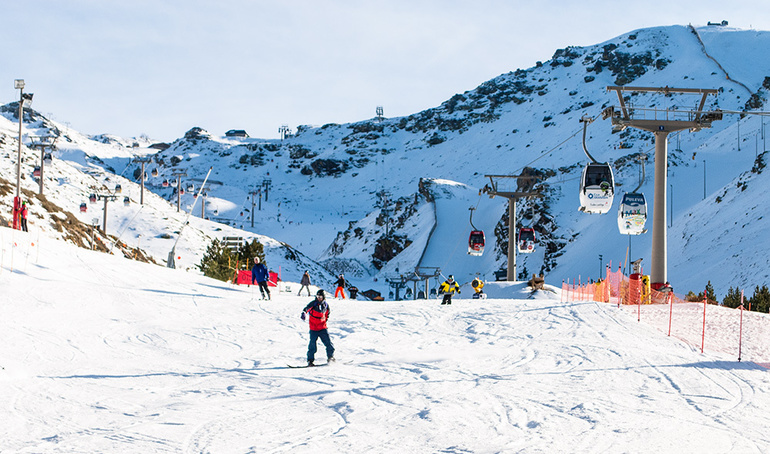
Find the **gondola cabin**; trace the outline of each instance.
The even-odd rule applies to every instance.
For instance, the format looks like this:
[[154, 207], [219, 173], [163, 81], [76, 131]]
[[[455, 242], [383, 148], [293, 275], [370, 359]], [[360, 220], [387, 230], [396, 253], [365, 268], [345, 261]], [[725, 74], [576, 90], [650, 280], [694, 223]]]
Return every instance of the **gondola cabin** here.
[[580, 206], [579, 210], [588, 213], [594, 213], [603, 214], [608, 212], [612, 206], [614, 195], [614, 184], [613, 173], [610, 165], [606, 163], [589, 163], [583, 170], [580, 183]]
[[80, 212], [87, 212], [87, 202], [86, 204], [85, 202], [80, 204]]
[[522, 228], [519, 232], [518, 243], [517, 241], [518, 252], [523, 253], [530, 253], [534, 252], [536, 239], [535, 232], [533, 228]]
[[165, 179], [164, 179], [162, 183], [162, 187], [166, 188], [170, 186], [169, 180]]
[[35, 166], [33, 172], [33, 177], [38, 178], [39, 178], [41, 174], [41, 170], [40, 166]]
[[91, 193], [89, 197], [89, 202], [92, 203], [96, 203], [97, 199], [97, 198], [96, 194]]
[[621, 234], [634, 235], [638, 235], [646, 232], [645, 225], [647, 218], [647, 210], [646, 199], [642, 193], [625, 193], [619, 206], [618, 213], [618, 227]]
[[193, 184], [189, 184], [188, 186], [187, 184], [187, 190], [188, 192], [192, 192], [196, 189], [195, 188]]
[[159, 174], [158, 170], [159, 169], [156, 168], [152, 169], [151, 174], [153, 177], [157, 177]]
[[125, 196], [123, 200], [123, 202], [125, 206], [129, 206], [130, 204], [130, 198], [127, 196]]
[[51, 164], [52, 162], [52, 155], [50, 152], [46, 152], [44, 155], [44, 163], [47, 164]]
[[485, 239], [484, 232], [480, 230], [472, 230], [469, 236], [468, 254], [475, 256], [480, 256], [483, 254], [485, 243]]
[[115, 193], [119, 194], [120, 193], [122, 192], [122, 186], [119, 184], [117, 184], [115, 188]]

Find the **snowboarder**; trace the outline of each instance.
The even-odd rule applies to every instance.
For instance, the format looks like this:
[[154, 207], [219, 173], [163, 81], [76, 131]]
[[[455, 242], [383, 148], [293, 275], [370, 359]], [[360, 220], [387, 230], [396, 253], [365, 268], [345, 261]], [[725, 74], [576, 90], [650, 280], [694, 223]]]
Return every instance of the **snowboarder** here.
[[340, 274], [338, 279], [336, 282], [337, 286], [335, 292], [335, 298], [337, 298], [340, 294], [342, 295], [342, 299], [345, 299], [345, 292], [344, 294], [345, 282], [344, 275]]
[[260, 291], [263, 299], [265, 299], [265, 295], [267, 295], [267, 299], [270, 300], [270, 292], [267, 283], [269, 276], [267, 268], [264, 264], [260, 263], [260, 258], [255, 256], [254, 261], [254, 265], [251, 270], [252, 276], [252, 286], [256, 282], [259, 286]]
[[454, 280], [453, 275], [449, 275], [447, 280], [442, 283], [440, 287], [440, 291], [443, 295], [443, 299], [441, 305], [451, 305], [452, 296], [454, 292], [460, 293], [460, 288], [458, 284]]
[[21, 226], [22, 231], [26, 232], [28, 231], [27, 222], [28, 211], [27, 202], [23, 200], [20, 212], [20, 216]]
[[311, 296], [311, 292], [308, 286], [312, 283], [311, 282], [308, 271], [305, 271], [302, 277], [300, 282], [301, 286], [298, 293], [298, 296], [301, 296], [301, 292], [303, 288], [307, 289], [308, 296]]
[[303, 321], [309, 316], [310, 339], [307, 354], [308, 366], [314, 366], [314, 360], [317, 349], [317, 340], [320, 338], [326, 348], [327, 362], [334, 362], [334, 347], [330, 339], [327, 329], [327, 322], [330, 312], [328, 304], [325, 300], [325, 293], [321, 288], [316, 294], [315, 299], [308, 304], [303, 310], [301, 317]]

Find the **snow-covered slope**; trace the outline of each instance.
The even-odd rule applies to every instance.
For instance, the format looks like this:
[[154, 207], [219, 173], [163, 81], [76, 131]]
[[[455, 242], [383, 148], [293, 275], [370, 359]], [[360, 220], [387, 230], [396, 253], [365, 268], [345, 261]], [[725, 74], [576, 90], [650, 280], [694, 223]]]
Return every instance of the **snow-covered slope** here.
[[[307, 324], [298, 317], [309, 298], [276, 292], [272, 301], [256, 301], [252, 289], [235, 287], [190, 273], [140, 263], [55, 242], [14, 247], [11, 235], [23, 235], [0, 227], [0, 246], [15, 253], [14, 271], [9, 270], [7, 254], [0, 269], [0, 333], [0, 438], [3, 452], [139, 452], [143, 453], [324, 452], [621, 452], [740, 453], [769, 451], [770, 439], [765, 423], [770, 402], [768, 371], [750, 362], [762, 354], [761, 342], [746, 342], [743, 358], [700, 351], [635, 320], [637, 315], [604, 303], [560, 302], [558, 294], [543, 292], [531, 299], [519, 283], [488, 284], [490, 300], [455, 299], [452, 306], [439, 306], [435, 299], [416, 302], [331, 300], [329, 328], [338, 361], [333, 366], [292, 370], [286, 365], [306, 362]], [[746, 314], [744, 327], [768, 327], [766, 314]], [[745, 339], [767, 339], [767, 331], [756, 331]], [[738, 311], [712, 307], [733, 317]], [[722, 341], [708, 337], [709, 347]], [[710, 316], [710, 325], [722, 319]]]

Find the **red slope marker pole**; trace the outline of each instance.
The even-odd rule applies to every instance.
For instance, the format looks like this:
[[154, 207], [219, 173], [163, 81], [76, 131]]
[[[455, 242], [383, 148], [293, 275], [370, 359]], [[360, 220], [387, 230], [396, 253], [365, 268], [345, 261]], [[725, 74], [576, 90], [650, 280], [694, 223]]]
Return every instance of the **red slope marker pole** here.
[[707, 294], [708, 293], [704, 291], [704, 299], [703, 303], [704, 305], [703, 318], [702, 339], [701, 353], [705, 352], [704, 351], [705, 339], [705, 334], [706, 314]]
[[742, 289], [741, 296], [740, 314], [739, 333], [739, 338], [738, 355], [738, 359], [739, 363], [741, 361], [742, 345], [742, 327], [743, 309], [744, 295]]

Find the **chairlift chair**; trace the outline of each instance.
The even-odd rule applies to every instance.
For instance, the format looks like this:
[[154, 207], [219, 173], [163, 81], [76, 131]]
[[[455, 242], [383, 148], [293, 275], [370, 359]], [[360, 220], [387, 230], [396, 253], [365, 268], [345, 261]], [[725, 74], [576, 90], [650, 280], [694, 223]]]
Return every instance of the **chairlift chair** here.
[[520, 228], [519, 235], [517, 243], [518, 252], [523, 253], [530, 253], [534, 252], [534, 246], [536, 241], [536, 237], [535, 232], [533, 228]]
[[614, 197], [614, 180], [611, 166], [607, 163], [597, 163], [591, 162], [583, 170], [580, 182], [580, 190], [579, 194], [580, 204], [579, 210], [588, 213], [594, 213], [603, 214], [608, 212], [612, 205]]
[[646, 200], [643, 193], [635, 193], [625, 193], [619, 206], [618, 213], [618, 227], [621, 234], [634, 235], [638, 235], [646, 232], [645, 225], [647, 218], [647, 209]]

